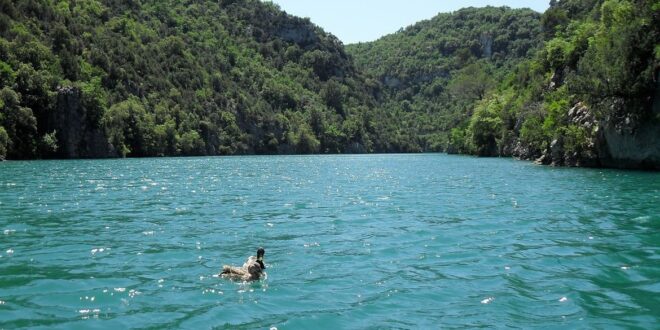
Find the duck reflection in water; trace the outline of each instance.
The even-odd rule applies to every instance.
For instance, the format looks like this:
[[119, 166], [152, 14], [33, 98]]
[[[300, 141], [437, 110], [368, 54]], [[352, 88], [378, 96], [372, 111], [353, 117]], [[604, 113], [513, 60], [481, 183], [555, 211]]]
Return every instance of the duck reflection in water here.
[[262, 247], [257, 250], [257, 256], [250, 256], [247, 260], [242, 267], [238, 267], [226, 265], [224, 265], [221, 274], [222, 277], [234, 280], [251, 281], [259, 280], [264, 273], [265, 267], [263, 260], [264, 258], [265, 251]]

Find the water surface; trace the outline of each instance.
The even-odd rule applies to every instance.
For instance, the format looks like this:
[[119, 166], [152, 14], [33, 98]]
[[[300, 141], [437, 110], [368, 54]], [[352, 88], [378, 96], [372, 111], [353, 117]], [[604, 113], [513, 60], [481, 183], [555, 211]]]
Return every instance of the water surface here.
[[[7, 162], [0, 165], [0, 328], [90, 329], [95, 328], [276, 328], [280, 329], [537, 327], [543, 328], [654, 328], [660, 323], [660, 174], [654, 173], [544, 167], [506, 159], [485, 159], [439, 155], [377, 155], [367, 156], [249, 157], [72, 161]], [[232, 283], [216, 276], [222, 264], [240, 264], [260, 246], [266, 247], [267, 279], [254, 283]]]

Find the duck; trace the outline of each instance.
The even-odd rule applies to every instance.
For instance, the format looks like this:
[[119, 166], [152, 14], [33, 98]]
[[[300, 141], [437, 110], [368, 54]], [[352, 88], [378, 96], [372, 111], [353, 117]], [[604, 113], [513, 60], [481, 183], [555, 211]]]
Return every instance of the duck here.
[[263, 261], [265, 252], [264, 248], [260, 247], [257, 251], [257, 256], [250, 256], [247, 260], [242, 267], [239, 267], [227, 265], [223, 265], [222, 273], [220, 274], [222, 278], [226, 278], [234, 280], [251, 281], [259, 280], [264, 272], [266, 268]]

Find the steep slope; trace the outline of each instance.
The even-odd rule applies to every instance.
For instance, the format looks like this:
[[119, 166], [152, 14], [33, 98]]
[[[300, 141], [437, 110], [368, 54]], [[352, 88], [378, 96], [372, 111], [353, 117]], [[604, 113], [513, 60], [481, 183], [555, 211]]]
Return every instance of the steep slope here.
[[656, 1], [636, 0], [553, 1], [542, 19], [546, 41], [542, 50], [531, 59], [520, 65], [500, 84], [476, 106], [468, 126], [455, 131], [457, 138], [452, 142], [467, 152], [488, 155], [514, 156], [526, 159], [537, 159], [540, 163], [573, 166], [596, 166], [653, 169], [660, 169], [660, 5]]
[[443, 151], [449, 146], [449, 136], [451, 129], [466, 124], [477, 101], [481, 100], [520, 60], [531, 57], [542, 44], [541, 15], [531, 10], [487, 7], [462, 9], [456, 12], [440, 14], [430, 20], [424, 21], [373, 42], [346, 46], [347, 50], [354, 58], [359, 68], [365, 71], [384, 86], [384, 93], [379, 100], [388, 113], [402, 120], [401, 138], [410, 142], [409, 149]]
[[418, 143], [420, 149], [473, 154], [481, 156], [511, 156], [556, 165], [660, 169], [660, 4], [651, 0], [553, 0], [549, 9], [541, 16], [531, 11], [502, 8], [466, 9], [450, 14], [443, 14], [371, 43], [348, 46], [358, 66], [383, 84], [385, 93], [379, 100], [383, 108], [402, 120], [399, 130]]
[[374, 151], [379, 146], [372, 141], [382, 140], [371, 120], [379, 115], [374, 107], [373, 89], [357, 71], [338, 40], [306, 20], [290, 16], [274, 5], [256, 0], [137, 0], [127, 1], [105, 0], [0, 0], [0, 158], [21, 159], [57, 157], [68, 158], [91, 157], [281, 153], [352, 152]]

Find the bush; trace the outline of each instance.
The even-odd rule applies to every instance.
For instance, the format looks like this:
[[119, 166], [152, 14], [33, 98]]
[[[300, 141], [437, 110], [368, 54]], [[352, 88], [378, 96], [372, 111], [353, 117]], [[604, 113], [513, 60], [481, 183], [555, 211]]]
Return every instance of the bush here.
[[543, 130], [543, 118], [539, 116], [532, 116], [524, 121], [520, 131], [520, 141], [529, 146], [534, 146], [538, 148], [544, 144], [547, 140], [547, 137]]
[[560, 38], [554, 38], [547, 43], [545, 49], [546, 57], [545, 59], [551, 69], [557, 69], [563, 67], [567, 61], [569, 55], [572, 51], [572, 45], [568, 42]]
[[497, 141], [501, 134], [503, 126], [503, 122], [499, 115], [502, 113], [502, 103], [496, 96], [495, 98], [483, 102], [478, 105], [476, 110], [470, 121], [468, 129], [471, 138], [471, 142], [474, 147], [474, 152], [480, 156], [494, 156], [498, 155]]
[[141, 101], [134, 97], [132, 97], [127, 100], [114, 105], [106, 111], [101, 121], [104, 128], [110, 144], [114, 147], [119, 156], [146, 156], [151, 155], [150, 151], [155, 150], [154, 145], [154, 125], [153, 116], [146, 112], [145, 108]]
[[204, 155], [204, 149], [205, 145], [200, 135], [197, 131], [188, 131], [181, 135], [179, 142], [179, 147], [181, 151], [184, 155], [190, 155], [188, 156], [197, 155]]
[[58, 142], [56, 136], [56, 131], [45, 134], [41, 139], [39, 145], [39, 151], [41, 156], [47, 156], [54, 153], [58, 150]]
[[2, 160], [6, 159], [8, 148], [8, 146], [11, 142], [5, 128], [0, 126], [0, 160]]
[[563, 137], [563, 144], [565, 153], [568, 154], [574, 153], [580, 155], [589, 148], [590, 138], [590, 132], [587, 131], [586, 128], [574, 125], [570, 125], [566, 127], [561, 129], [560, 132]]
[[14, 82], [14, 79], [15, 75], [11, 67], [6, 63], [1, 60], [0, 61], [0, 86], [12, 86]]

